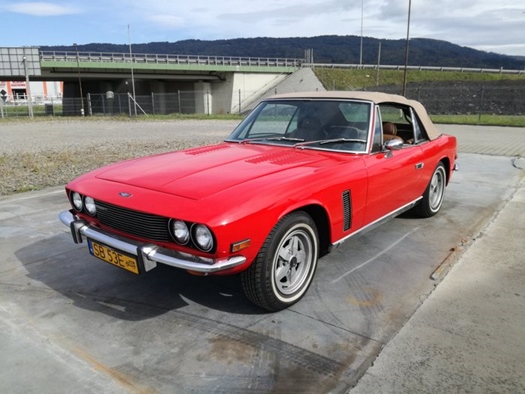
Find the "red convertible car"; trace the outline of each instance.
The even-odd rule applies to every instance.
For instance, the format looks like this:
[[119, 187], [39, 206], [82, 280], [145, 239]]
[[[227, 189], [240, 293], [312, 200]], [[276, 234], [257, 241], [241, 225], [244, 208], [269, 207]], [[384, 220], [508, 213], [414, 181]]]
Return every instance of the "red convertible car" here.
[[366, 92], [311, 92], [279, 95], [263, 100], [239, 125], [223, 143], [136, 159], [107, 166], [81, 176], [68, 184], [65, 191], [73, 209], [60, 213], [60, 220], [70, 228], [75, 243], [86, 241], [89, 251], [93, 256], [136, 274], [143, 274], [162, 264], [183, 269], [195, 274], [240, 275], [244, 292], [253, 303], [272, 312], [289, 307], [303, 297], [312, 282], [319, 258], [346, 240], [410, 209], [423, 218], [433, 216], [440, 210], [452, 172], [456, 169], [456, 138], [438, 132], [420, 103], [394, 95]]

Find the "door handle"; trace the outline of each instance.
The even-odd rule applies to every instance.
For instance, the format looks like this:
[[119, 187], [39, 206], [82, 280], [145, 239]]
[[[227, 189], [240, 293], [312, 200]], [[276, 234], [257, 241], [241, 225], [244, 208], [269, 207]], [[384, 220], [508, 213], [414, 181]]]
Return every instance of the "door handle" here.
[[424, 168], [424, 163], [417, 163], [415, 166], [416, 169], [419, 170]]

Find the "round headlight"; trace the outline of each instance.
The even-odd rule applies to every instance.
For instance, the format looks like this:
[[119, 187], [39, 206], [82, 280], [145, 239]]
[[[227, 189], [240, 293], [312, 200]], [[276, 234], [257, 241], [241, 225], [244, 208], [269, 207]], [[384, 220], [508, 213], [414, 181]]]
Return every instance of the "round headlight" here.
[[82, 210], [83, 206], [82, 196], [78, 193], [77, 192], [73, 192], [71, 196], [71, 199], [75, 210], [80, 211]]
[[210, 230], [205, 226], [200, 224], [196, 224], [192, 230], [193, 234], [193, 239], [197, 247], [203, 251], [207, 252], [213, 249], [214, 244], [213, 237]]
[[172, 237], [178, 243], [182, 245], [184, 245], [188, 243], [190, 236], [189, 230], [185, 222], [180, 220], [172, 220], [170, 224]]
[[86, 196], [84, 200], [84, 205], [86, 210], [89, 215], [94, 216], [95, 216], [96, 212], [96, 208], [94, 199]]

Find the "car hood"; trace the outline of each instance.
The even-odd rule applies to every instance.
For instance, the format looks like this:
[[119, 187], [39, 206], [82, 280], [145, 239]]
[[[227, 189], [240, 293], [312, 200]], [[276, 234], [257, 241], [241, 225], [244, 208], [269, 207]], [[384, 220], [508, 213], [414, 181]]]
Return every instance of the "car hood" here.
[[329, 161], [332, 155], [317, 151], [295, 149], [291, 147], [280, 147], [251, 144], [224, 143], [208, 146], [169, 153], [132, 160], [105, 167], [96, 173], [96, 178], [127, 185], [138, 187], [197, 200], [261, 177], [266, 177], [293, 169], [301, 169], [293, 173], [295, 177], [303, 172], [312, 172], [324, 161]]

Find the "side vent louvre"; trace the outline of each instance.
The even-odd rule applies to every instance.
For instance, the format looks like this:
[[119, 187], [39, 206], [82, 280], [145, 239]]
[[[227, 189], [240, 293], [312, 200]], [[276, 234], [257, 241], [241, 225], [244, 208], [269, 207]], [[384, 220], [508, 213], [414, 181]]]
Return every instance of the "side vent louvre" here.
[[345, 191], [344, 191], [342, 195], [344, 221], [343, 219], [343, 231], [348, 231], [351, 227], [351, 194], [349, 190]]

